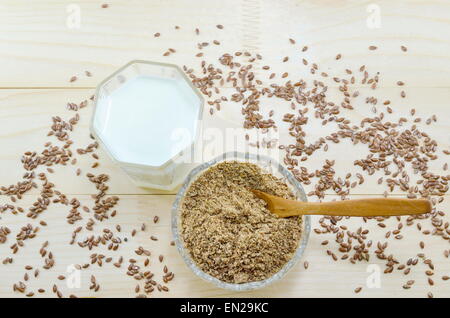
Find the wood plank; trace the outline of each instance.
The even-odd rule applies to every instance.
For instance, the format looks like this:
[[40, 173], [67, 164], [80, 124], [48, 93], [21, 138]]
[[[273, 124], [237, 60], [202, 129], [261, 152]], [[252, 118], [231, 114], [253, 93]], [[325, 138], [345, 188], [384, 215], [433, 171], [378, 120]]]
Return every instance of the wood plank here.
[[[311, 233], [309, 243], [303, 258], [283, 280], [264, 289], [250, 292], [237, 293], [219, 289], [195, 276], [184, 263], [175, 247], [171, 246], [170, 209], [174, 196], [162, 196], [122, 195], [117, 208], [117, 216], [95, 225], [93, 233], [84, 229], [77, 235], [80, 240], [92, 234], [100, 234], [103, 228], [110, 228], [118, 237], [129, 240], [115, 252], [100, 248], [89, 251], [70, 244], [71, 232], [78, 226], [85, 225], [91, 214], [82, 212], [83, 220], [74, 225], [68, 225], [65, 220], [69, 207], [53, 204], [35, 220], [31, 220], [22, 215], [13, 215], [6, 213], [1, 214], [1, 225], [6, 225], [13, 231], [5, 244], [0, 244], [1, 259], [12, 256], [9, 247], [14, 241], [14, 237], [20, 227], [29, 223], [39, 226], [38, 221], [45, 220], [48, 224], [47, 228], [42, 226], [34, 239], [26, 240], [24, 245], [14, 257], [14, 264], [0, 265], [0, 297], [22, 297], [21, 293], [13, 293], [11, 288], [13, 284], [23, 280], [26, 265], [31, 265], [35, 268], [40, 268], [41, 273], [39, 279], [31, 278], [27, 284], [27, 291], [35, 291], [40, 287], [48, 290], [43, 296], [52, 296], [50, 289], [55, 282], [65, 297], [72, 294], [82, 297], [134, 297], [135, 280], [125, 274], [125, 267], [118, 269], [110, 263], [104, 263], [102, 267], [94, 264], [81, 272], [81, 289], [68, 289], [66, 281], [57, 280], [58, 275], [67, 275], [66, 270], [69, 265], [89, 263], [91, 253], [102, 253], [116, 261], [120, 255], [124, 256], [125, 262], [130, 258], [135, 258], [140, 266], [145, 258], [134, 254], [134, 250], [141, 246], [151, 251], [149, 267], [159, 282], [164, 264], [175, 273], [175, 279], [168, 284], [170, 290], [168, 294], [155, 292], [151, 297], [220, 297], [416, 297], [425, 297], [430, 290], [437, 297], [448, 295], [450, 291], [450, 283], [441, 280], [441, 276], [449, 274], [448, 260], [443, 255], [444, 249], [448, 249], [448, 242], [436, 236], [421, 234], [415, 226], [405, 226], [402, 231], [403, 240], [385, 239], [384, 235], [387, 231], [396, 229], [398, 223], [392, 218], [384, 222], [387, 227], [383, 229], [377, 226], [375, 221], [364, 222], [359, 218], [353, 218], [340, 223], [346, 225], [349, 231], [355, 231], [361, 226], [370, 231], [368, 236], [376, 244], [377, 240], [390, 242], [385, 253], [392, 254], [402, 263], [422, 252], [433, 261], [435, 268], [433, 278], [436, 286], [428, 286], [427, 277], [423, 272], [429, 268], [421, 263], [412, 267], [411, 273], [405, 277], [399, 269], [390, 274], [383, 274], [385, 263], [374, 256], [375, 246], [370, 249], [371, 257], [369, 262], [359, 262], [352, 266], [347, 260], [335, 262], [326, 254], [327, 249], [336, 251], [333, 234], [319, 235]], [[42, 269], [43, 261], [40, 257], [38, 251], [43, 243], [49, 241], [48, 250], [54, 254], [55, 267], [47, 271]], [[369, 264], [381, 270], [380, 288], [370, 288], [366, 286], [366, 281], [371, 273], [367, 272]], [[94, 274], [101, 287], [98, 293], [89, 292], [90, 278]], [[77, 196], [83, 205], [91, 206], [93, 202], [88, 195]], [[416, 281], [413, 287], [408, 290], [402, 289], [402, 285], [412, 278]], [[25, 207], [30, 205], [36, 197], [28, 195], [21, 201]], [[446, 196], [446, 200], [438, 208], [448, 213], [450, 196]], [[431, 229], [430, 220], [422, 220], [423, 229]], [[360, 285], [364, 288], [360, 294], [354, 294], [353, 290]], [[161, 218], [157, 224], [153, 224], [152, 219], [156, 214]], [[313, 217], [312, 229], [318, 225], [318, 217]], [[122, 230], [119, 234], [115, 229], [116, 224], [121, 224]], [[146, 231], [140, 231], [141, 223], [147, 223]], [[158, 236], [159, 241], [153, 241], [148, 238], [152, 235]], [[330, 242], [327, 246], [322, 246], [321, 242], [327, 238]], [[160, 254], [165, 256], [163, 264], [157, 260]], [[419, 241], [425, 241], [425, 248], [420, 250]], [[304, 270], [303, 261], [309, 261], [309, 268]], [[130, 234], [133, 229], [139, 230], [134, 238]], [[333, 200], [336, 196], [328, 196], [326, 200]], [[6, 199], [0, 197], [0, 204]]]
[[[263, 60], [254, 64], [255, 74], [264, 79], [272, 72], [288, 72], [293, 76], [310, 81], [322, 76], [313, 76], [301, 63], [301, 58], [317, 63], [322, 71], [329, 73], [329, 99], [340, 103], [338, 91], [332, 77], [344, 75], [346, 67], [355, 70], [365, 63], [370, 73], [380, 72], [380, 88], [375, 91], [360, 87], [361, 96], [352, 101], [356, 110], [344, 113], [355, 125], [368, 116], [375, 116], [364, 100], [367, 95], [379, 98], [377, 112], [385, 111], [380, 101], [390, 99], [394, 114], [387, 117], [394, 122], [404, 115], [411, 122], [410, 108], [414, 108], [423, 121], [417, 125], [435, 138], [440, 148], [438, 160], [430, 162], [430, 171], [444, 175], [443, 166], [450, 158], [441, 154], [442, 149], [450, 150], [449, 126], [447, 106], [450, 95], [450, 4], [443, 0], [356, 1], [287, 1], [253, 0], [209, 1], [167, 0], [150, 1], [108, 0], [109, 8], [102, 10], [100, 2], [60, 0], [18, 1], [5, 0], [0, 4], [0, 62], [3, 67], [0, 77], [0, 185], [9, 185], [21, 180], [23, 172], [19, 159], [26, 150], [43, 150], [52, 116], [71, 117], [74, 113], [66, 109], [67, 102], [79, 102], [90, 97], [96, 85], [119, 67], [134, 59], [154, 60], [186, 65], [198, 71], [202, 60], [220, 65], [217, 59], [225, 52], [245, 51], [262, 54]], [[12, 284], [22, 281], [28, 264], [41, 269], [40, 279], [30, 278], [28, 291], [42, 287], [48, 291], [41, 296], [52, 296], [51, 289], [55, 282], [65, 296], [75, 294], [82, 297], [133, 297], [136, 281], [126, 275], [125, 265], [120, 270], [105, 261], [102, 267], [92, 265], [81, 273], [81, 289], [71, 289], [56, 277], [65, 273], [69, 265], [89, 262], [91, 252], [101, 253], [112, 257], [135, 258], [141, 265], [144, 259], [133, 252], [140, 246], [152, 251], [150, 267], [159, 282], [165, 263], [176, 275], [168, 293], [154, 293], [153, 297], [334, 297], [425, 297], [430, 290], [437, 297], [450, 295], [450, 283], [441, 280], [442, 275], [449, 275], [448, 259], [443, 254], [449, 243], [437, 236], [421, 234], [415, 226], [403, 226], [403, 240], [385, 239], [386, 231], [397, 229], [395, 219], [386, 220], [386, 229], [354, 217], [343, 222], [351, 232], [362, 226], [370, 231], [368, 236], [374, 241], [389, 241], [387, 252], [395, 255], [401, 263], [421, 252], [433, 260], [435, 287], [428, 286], [425, 264], [419, 263], [406, 277], [397, 269], [391, 274], [381, 274], [381, 288], [366, 287], [368, 265], [373, 265], [383, 271], [385, 263], [374, 256], [372, 247], [370, 261], [352, 265], [347, 261], [333, 262], [325, 251], [335, 249], [334, 236], [312, 234], [303, 260], [281, 281], [259, 291], [236, 293], [219, 289], [199, 279], [186, 266], [171, 242], [170, 210], [175, 195], [136, 187], [121, 169], [114, 165], [103, 150], [99, 148], [100, 168], [92, 169], [93, 157], [77, 155], [78, 166], [57, 167], [48, 177], [70, 199], [77, 197], [82, 204], [92, 208], [95, 188], [84, 176], [87, 172], [106, 173], [111, 176], [109, 193], [120, 195], [117, 216], [95, 225], [94, 231], [82, 230], [78, 238], [101, 234], [104, 227], [115, 231], [117, 223], [123, 227], [118, 237], [128, 240], [114, 253], [102, 247], [92, 252], [69, 243], [72, 231], [79, 225], [85, 225], [92, 213], [81, 212], [83, 219], [73, 226], [65, 221], [71, 207], [53, 204], [35, 220], [5, 212], [0, 214], [0, 226], [8, 226], [12, 231], [5, 244], [0, 244], [0, 261], [12, 255], [10, 247], [21, 227], [29, 223], [38, 226], [40, 220], [45, 220], [49, 226], [41, 226], [36, 238], [28, 240], [15, 256], [13, 264], [0, 265], [0, 297], [23, 297], [12, 291]], [[367, 146], [342, 142], [330, 145], [328, 152], [319, 151], [303, 165], [311, 171], [319, 168], [326, 159], [336, 159], [336, 171], [343, 176], [348, 171], [359, 172], [352, 162], [368, 155]], [[240, 105], [223, 102], [221, 111], [210, 117], [207, 107], [202, 123], [203, 128], [217, 128], [219, 133], [243, 126]], [[286, 124], [280, 121], [289, 109], [289, 102], [262, 99], [260, 112], [267, 117], [271, 109], [275, 111], [274, 119], [279, 123], [281, 143], [290, 143]], [[82, 118], [72, 134], [75, 149], [90, 144], [89, 129], [92, 109], [90, 105], [79, 112]], [[385, 188], [376, 184], [381, 174], [376, 174], [352, 191], [352, 198], [379, 196]], [[308, 143], [336, 130], [334, 125], [322, 126], [320, 122], [311, 118], [307, 128]], [[47, 241], [56, 261], [55, 267], [48, 271], [42, 269], [43, 261], [38, 252], [43, 242]], [[204, 144], [204, 161], [231, 148], [220, 148], [220, 139]], [[77, 8], [81, 9], [81, 28], [69, 28], [67, 19]], [[204, 58], [195, 57], [198, 42], [220, 40], [221, 46], [211, 45], [203, 49]], [[27, 210], [37, 198], [36, 191], [30, 191], [17, 205]], [[380, 28], [371, 28], [367, 21], [371, 11], [380, 9]], [[98, 293], [89, 292], [90, 276], [95, 275], [101, 287]], [[397, 80], [406, 82], [407, 99], [400, 98]], [[438, 210], [448, 212], [450, 195], [446, 195]], [[401, 288], [410, 278], [416, 281], [410, 291]], [[428, 126], [423, 122], [434, 114], [439, 121]], [[422, 220], [423, 230], [433, 230], [430, 220]], [[162, 54], [170, 47], [178, 51], [165, 58]], [[221, 92], [228, 96], [233, 92], [227, 83]], [[0, 205], [11, 203], [9, 198], [0, 195]], [[75, 177], [76, 167], [81, 167], [83, 176]], [[352, 292], [358, 285], [364, 288], [358, 295]], [[264, 80], [264, 84], [284, 81], [278, 77], [272, 81]], [[218, 146], [218, 154], [205, 151]], [[367, 49], [371, 44], [379, 47], [374, 52]], [[156, 260], [160, 254], [165, 256], [163, 264]], [[156, 225], [152, 221], [156, 214], [161, 218]], [[310, 265], [306, 271], [301, 263], [306, 260]], [[287, 63], [280, 62], [285, 55], [291, 57]], [[313, 217], [313, 228], [318, 225], [319, 218]], [[425, 249], [419, 249], [419, 241], [425, 241]], [[72, 84], [68, 80], [74, 75], [79, 78]], [[402, 52], [400, 45], [408, 46], [408, 52]], [[326, 246], [320, 244], [325, 238], [331, 242]], [[262, 69], [263, 65], [271, 65], [269, 72]], [[324, 200], [339, 199], [328, 194]], [[224, 30], [218, 30], [216, 24], [224, 24]], [[85, 76], [86, 69], [93, 73], [92, 77]], [[142, 223], [148, 224], [145, 231], [140, 230]], [[149, 240], [151, 235], [158, 236], [158, 241]], [[273, 155], [282, 162], [282, 153]], [[334, 59], [339, 52], [343, 55], [341, 60]], [[306, 44], [309, 48], [305, 53], [300, 50]], [[297, 40], [294, 46], [289, 41], [289, 37]], [[157, 39], [153, 35], [156, 31], [162, 34]], [[308, 193], [314, 188], [308, 185], [305, 189]], [[136, 236], [130, 235], [133, 229], [138, 230]], [[198, 26], [200, 35], [194, 33]]]
[[[53, 115], [68, 119], [75, 113], [66, 109], [67, 102], [79, 102], [89, 97], [92, 93], [91, 89], [68, 90], [53, 90], [0, 90], [0, 146], [2, 150], [0, 154], [2, 185], [13, 184], [20, 180], [24, 172], [21, 166], [20, 157], [25, 151], [42, 151], [45, 143], [49, 140], [55, 141], [57, 139], [46, 137]], [[388, 117], [395, 122], [401, 117], [412, 118], [409, 113], [411, 107], [417, 108], [417, 116], [425, 119], [418, 125], [435, 138], [441, 150], [437, 160], [429, 162], [431, 171], [444, 174], [443, 165], [449, 162], [449, 157], [442, 154], [442, 149], [450, 150], [449, 123], [446, 119], [447, 113], [447, 103], [450, 97], [450, 89], [442, 88], [426, 88], [410, 91], [407, 101], [398, 97], [398, 88], [380, 88], [379, 99], [387, 97], [392, 100], [393, 114]], [[56, 167], [55, 173], [49, 176], [61, 191], [68, 194], [82, 194], [95, 193], [95, 188], [84, 176], [87, 172], [106, 173], [112, 177], [109, 183], [111, 193], [120, 194], [145, 194], [158, 193], [158, 191], [138, 188], [131, 181], [124, 172], [111, 161], [103, 150], [99, 149], [100, 167], [92, 170], [91, 166], [96, 160], [89, 155], [75, 155], [78, 161], [76, 166]], [[336, 171], [339, 176], [344, 177], [347, 172], [361, 172], [359, 167], [355, 168], [352, 161], [364, 158], [369, 154], [367, 147], [361, 144], [354, 146], [347, 140], [338, 144], [330, 143], [328, 152], [320, 150], [311, 158], [301, 164], [313, 172], [322, 166], [326, 159], [336, 159]], [[240, 128], [243, 122], [239, 104], [225, 102], [221, 111], [212, 116], [205, 110], [202, 124], [205, 129], [214, 128], [222, 135], [229, 128]], [[271, 109], [275, 110], [274, 118], [279, 122], [280, 144], [292, 143], [292, 138], [287, 133], [287, 124], [280, 121], [283, 115], [290, 110], [290, 103], [273, 99], [262, 104], [261, 113], [266, 117]], [[92, 141], [89, 137], [89, 126], [92, 110], [92, 104], [80, 111], [81, 119], [72, 134], [73, 150], [86, 147]], [[204, 134], [206, 140], [203, 145], [203, 159], [208, 160], [225, 152], [234, 150], [234, 143], [229, 144], [224, 140], [208, 141], [209, 135]], [[314, 142], [319, 138], [335, 131], [335, 124], [322, 127], [320, 121], [314, 120], [312, 114], [307, 127], [307, 142]], [[364, 91], [355, 103], [355, 110], [344, 113], [353, 123], [358, 124], [365, 116], [373, 116], [370, 106], [364, 104]], [[383, 175], [377, 172], [362, 185], [354, 189], [353, 194], [380, 194], [384, 192], [384, 186], [380, 187], [376, 181]], [[434, 113], [439, 121], [428, 126], [422, 122]], [[284, 153], [280, 151], [271, 153], [278, 161], [282, 162]], [[330, 89], [330, 99], [334, 100], [337, 89]], [[77, 167], [81, 169], [83, 176], [75, 177]], [[306, 192], [313, 190], [313, 185], [305, 186]], [[384, 106], [378, 106], [379, 112], [384, 110]], [[251, 152], [256, 150], [251, 147], [247, 147]], [[232, 93], [224, 89], [225, 94]]]
[[[264, 60], [255, 69], [267, 64], [276, 72], [299, 72], [302, 77], [310, 79], [309, 71], [298, 65], [302, 57], [319, 64], [322, 70], [327, 72], [331, 70], [338, 76], [344, 73], [345, 68], [358, 68], [365, 63], [372, 72], [381, 72], [384, 78], [380, 86], [393, 87], [398, 80], [404, 80], [414, 87], [450, 87], [450, 44], [448, 37], [450, 26], [450, 7], [446, 1], [376, 1], [364, 2], [353, 0], [336, 4], [331, 1], [312, 3], [308, 1], [233, 0], [224, 2], [197, 0], [194, 6], [189, 0], [141, 1], [109, 0], [109, 8], [103, 10], [99, 3], [86, 0], [77, 1], [80, 11], [80, 28], [71, 28], [66, 21], [75, 15], [72, 1], [39, 0], [33, 2], [6, 0], [1, 3], [0, 18], [3, 22], [0, 31], [0, 62], [4, 69], [0, 77], [0, 87], [95, 87], [101, 80], [121, 66], [134, 59], [165, 61], [198, 68], [201, 59], [194, 57], [198, 51], [196, 45], [200, 42], [217, 40], [221, 42], [221, 46], [211, 45], [204, 50], [207, 62], [215, 62], [222, 53], [246, 50], [263, 54]], [[366, 20], [380, 11], [380, 27]], [[178, 52], [168, 57], [161, 56], [169, 48], [175, 48]], [[279, 63], [285, 54], [291, 57], [289, 63]], [[305, 44], [311, 49], [300, 55], [300, 50]], [[289, 44], [288, 37], [297, 40], [296, 46]], [[408, 47], [407, 53], [400, 51], [400, 44]], [[368, 51], [370, 44], [380, 48], [375, 51]], [[225, 30], [220, 30], [215, 27], [219, 23], [225, 25]], [[89, 78], [83, 74], [88, 69], [94, 76]], [[335, 55], [342, 53], [343, 59], [336, 62]], [[80, 78], [69, 84], [69, 79], [75, 75]], [[202, 32], [196, 37], [194, 30], [197, 26]], [[152, 37], [155, 32], [161, 32], [161, 38]], [[179, 24], [179, 31], [173, 28]]]

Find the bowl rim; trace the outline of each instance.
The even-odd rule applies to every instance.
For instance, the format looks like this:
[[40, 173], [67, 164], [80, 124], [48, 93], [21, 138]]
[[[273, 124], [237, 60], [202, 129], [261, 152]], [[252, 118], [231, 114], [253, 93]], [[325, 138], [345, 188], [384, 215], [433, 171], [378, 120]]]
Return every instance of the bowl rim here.
[[173, 237], [176, 246], [179, 253], [188, 267], [198, 276], [204, 280], [214, 284], [220, 288], [235, 291], [246, 291], [258, 289], [265, 287], [283, 278], [287, 273], [302, 257], [306, 248], [308, 242], [311, 229], [311, 220], [310, 216], [303, 216], [302, 231], [298, 246], [292, 257], [280, 270], [270, 277], [260, 281], [238, 284], [228, 283], [220, 280], [206, 273], [198, 267], [192, 259], [188, 251], [183, 244], [179, 230], [179, 209], [185, 194], [190, 185], [206, 170], [210, 167], [220, 162], [236, 160], [239, 161], [248, 161], [252, 160], [258, 163], [261, 162], [273, 166], [287, 179], [286, 181], [294, 187], [294, 191], [297, 198], [305, 202], [308, 200], [301, 184], [296, 179], [291, 172], [275, 160], [267, 156], [258, 154], [244, 153], [234, 151], [225, 153], [211, 160], [201, 164], [191, 170], [177, 194], [174, 202], [172, 206], [171, 217], [171, 225]]

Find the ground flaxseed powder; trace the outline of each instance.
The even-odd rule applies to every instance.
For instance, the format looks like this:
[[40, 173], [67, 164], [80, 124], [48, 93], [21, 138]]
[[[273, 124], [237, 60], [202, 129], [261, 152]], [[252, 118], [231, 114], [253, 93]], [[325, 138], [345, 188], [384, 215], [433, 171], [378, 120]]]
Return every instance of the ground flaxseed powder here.
[[182, 203], [181, 220], [181, 235], [185, 245], [195, 263], [205, 272], [225, 282], [234, 283], [243, 283], [263, 280], [278, 272], [292, 257], [298, 245], [301, 235], [302, 217], [279, 218], [267, 210], [265, 202], [255, 196], [249, 189], [255, 189], [286, 198], [294, 198], [286, 184], [271, 174], [265, 172], [255, 164], [232, 161], [220, 163], [210, 168], [201, 175], [190, 186]]

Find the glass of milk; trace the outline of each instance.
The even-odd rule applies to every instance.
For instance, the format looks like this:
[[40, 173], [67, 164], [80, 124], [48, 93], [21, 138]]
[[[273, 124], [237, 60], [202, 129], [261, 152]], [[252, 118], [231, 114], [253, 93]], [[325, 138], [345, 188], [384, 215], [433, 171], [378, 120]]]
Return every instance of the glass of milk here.
[[115, 163], [119, 165], [132, 179], [138, 186], [166, 190], [172, 190], [181, 184], [192, 167], [190, 163], [193, 156], [194, 147], [199, 131], [204, 101], [203, 97], [191, 83], [182, 70], [176, 65], [144, 61], [132, 61], [107, 78], [98, 86], [95, 96], [95, 107], [91, 125], [92, 133]]

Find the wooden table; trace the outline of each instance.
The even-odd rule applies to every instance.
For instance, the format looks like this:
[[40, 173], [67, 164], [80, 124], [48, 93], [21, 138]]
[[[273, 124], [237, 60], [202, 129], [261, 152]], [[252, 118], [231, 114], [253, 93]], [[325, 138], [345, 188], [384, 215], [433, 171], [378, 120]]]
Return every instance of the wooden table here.
[[[396, 110], [396, 116], [406, 115], [413, 106], [424, 119], [435, 113], [439, 121], [425, 128], [443, 149], [450, 149], [450, 123], [448, 116], [450, 93], [450, 1], [337, 1], [333, 0], [305, 1], [234, 0], [224, 1], [198, 0], [194, 1], [82, 0], [1, 0], [0, 5], [0, 66], [0, 141], [1, 185], [9, 185], [21, 180], [24, 171], [19, 161], [23, 152], [43, 149], [52, 116], [67, 118], [74, 113], [66, 109], [67, 102], [78, 103], [91, 96], [96, 85], [119, 67], [134, 59], [162, 61], [199, 68], [196, 43], [217, 39], [222, 45], [205, 48], [206, 60], [216, 63], [220, 54], [246, 50], [260, 53], [275, 72], [287, 71], [308, 79], [312, 76], [294, 58], [305, 44], [310, 48], [304, 55], [310, 60], [317, 62], [323, 70], [343, 73], [346, 68], [356, 69], [364, 64], [373, 71], [379, 71], [382, 79], [376, 94], [390, 99]], [[450, 245], [438, 237], [421, 235], [415, 227], [404, 229], [405, 239], [398, 241], [391, 240], [390, 248], [403, 262], [417, 254], [419, 241], [425, 240], [424, 253], [434, 260], [436, 286], [428, 286], [423, 264], [406, 277], [399, 270], [387, 275], [381, 274], [381, 288], [366, 288], [369, 264], [375, 264], [384, 269], [383, 262], [374, 257], [367, 263], [363, 262], [353, 265], [345, 261], [333, 262], [320, 242], [326, 238], [312, 233], [304, 258], [309, 264], [307, 271], [299, 263], [283, 280], [264, 289], [252, 292], [236, 293], [219, 289], [199, 279], [186, 267], [175, 248], [171, 246], [170, 209], [175, 195], [137, 188], [100, 148], [100, 167], [92, 169], [93, 157], [77, 156], [83, 176], [75, 177], [76, 166], [58, 167], [49, 177], [56, 187], [70, 198], [76, 197], [85, 205], [92, 206], [94, 187], [84, 176], [87, 172], [106, 173], [111, 176], [109, 193], [121, 196], [116, 217], [96, 226], [96, 233], [107, 227], [114, 228], [117, 223], [122, 225], [121, 237], [130, 237], [129, 242], [119, 249], [124, 258], [135, 257], [134, 251], [139, 245], [152, 251], [151, 270], [160, 276], [164, 263], [176, 275], [167, 294], [155, 292], [153, 296], [196, 297], [425, 297], [430, 290], [437, 297], [450, 296], [450, 281], [445, 282], [439, 277], [450, 274], [450, 260], [441, 253]], [[106, 263], [101, 267], [93, 265], [81, 272], [81, 288], [69, 290], [64, 282], [57, 279], [71, 264], [88, 263], [90, 251], [69, 245], [70, 234], [77, 225], [68, 225], [65, 219], [70, 207], [54, 204], [38, 219], [32, 220], [23, 215], [0, 214], [0, 225], [6, 225], [13, 231], [6, 243], [0, 245], [1, 258], [12, 256], [9, 247], [20, 227], [29, 223], [36, 225], [43, 218], [48, 224], [14, 256], [14, 264], [0, 265], [0, 297], [24, 296], [12, 290], [12, 284], [23, 281], [24, 265], [43, 266], [38, 251], [42, 243], [48, 240], [56, 261], [55, 267], [48, 271], [42, 270], [39, 279], [30, 278], [27, 290], [48, 289], [44, 296], [52, 296], [51, 287], [56, 282], [64, 296], [133, 297], [136, 282], [125, 274], [125, 268], [118, 269]], [[316, 168], [327, 158], [337, 158], [337, 171], [357, 171], [352, 162], [365, 150], [343, 143], [317, 157], [317, 161], [305, 163], [310, 170]], [[213, 117], [205, 110], [204, 125], [212, 127], [241, 127], [242, 121], [239, 104], [229, 103]], [[75, 143], [73, 149], [89, 144], [89, 124], [92, 108], [90, 104], [79, 112], [82, 118], [72, 134]], [[351, 193], [353, 197], [381, 195], [384, 190], [377, 185], [376, 176]], [[352, 115], [356, 122], [371, 112], [362, 99]], [[30, 207], [38, 195], [35, 191], [25, 195], [19, 204], [25, 208]], [[443, 165], [450, 158], [442, 155], [431, 165], [435, 172], [443, 173]], [[262, 106], [266, 110], [275, 108], [280, 117], [289, 106], [280, 102]], [[95, 275], [101, 287], [97, 294], [89, 291], [90, 275]], [[400, 99], [397, 80], [406, 81], [407, 99]], [[368, 225], [375, 240], [383, 238], [385, 232], [374, 225]], [[412, 289], [404, 290], [401, 286], [409, 279], [417, 280]], [[280, 60], [287, 54], [298, 63], [284, 64]], [[361, 220], [355, 219], [346, 223], [355, 231]], [[448, 195], [439, 208], [445, 212], [449, 210]], [[178, 51], [167, 58], [162, 54], [170, 47]], [[311, 140], [323, 133], [317, 128], [310, 132]], [[10, 203], [9, 198], [3, 195], [0, 204]], [[165, 256], [163, 265], [156, 259], [161, 253]], [[156, 225], [151, 221], [156, 214], [161, 220]], [[363, 285], [363, 290], [357, 295], [353, 289]], [[377, 51], [367, 50], [370, 45], [379, 46]], [[146, 231], [139, 231], [142, 223], [148, 224]], [[137, 235], [131, 239], [130, 231], [138, 229]], [[103, 248], [104, 255], [118, 256]], [[408, 46], [408, 52], [400, 51], [400, 45]], [[343, 54], [341, 61], [334, 60], [337, 53]], [[216, 29], [216, 24], [224, 24], [224, 30]], [[281, 142], [289, 137], [281, 131]], [[149, 240], [150, 235], [158, 236], [158, 241]], [[289, 43], [289, 37], [296, 40], [296, 46]], [[200, 28], [200, 36], [195, 35], [194, 28]], [[109, 8], [101, 8], [101, 3], [109, 3]], [[336, 197], [329, 193], [325, 199], [330, 200]], [[153, 36], [157, 31], [162, 34], [158, 39]], [[77, 81], [69, 82], [72, 76], [77, 76]], [[85, 75], [86, 70], [92, 73], [92, 78]], [[313, 217], [313, 228], [319, 220]], [[376, 16], [379, 9], [380, 25]]]

